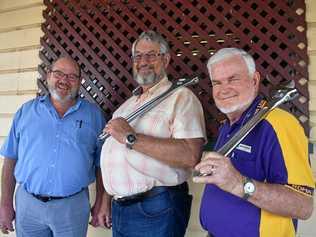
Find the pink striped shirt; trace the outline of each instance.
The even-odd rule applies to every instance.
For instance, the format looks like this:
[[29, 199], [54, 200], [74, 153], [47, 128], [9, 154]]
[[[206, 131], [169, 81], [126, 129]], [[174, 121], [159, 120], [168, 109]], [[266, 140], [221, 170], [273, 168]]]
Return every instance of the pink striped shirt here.
[[[121, 144], [111, 137], [105, 141], [102, 148], [101, 157], [101, 165], [103, 181], [105, 188], [108, 193], [117, 197], [122, 197], [146, 191], [155, 186], [168, 186], [180, 184], [187, 180], [190, 175], [190, 170], [175, 168], [136, 151], [126, 148], [125, 144]], [[180, 88], [158, 105], [141, 117], [131, 122], [131, 126], [135, 129], [136, 133], [144, 134], [156, 137], [167, 138], [176, 138], [180, 139], [189, 138], [205, 138], [205, 127], [202, 107], [196, 96], [188, 88]], [[158, 84], [151, 88], [140, 96], [133, 96], [120, 106], [113, 114], [113, 118], [126, 116], [148, 101], [164, 92], [172, 85], [165, 77]]]

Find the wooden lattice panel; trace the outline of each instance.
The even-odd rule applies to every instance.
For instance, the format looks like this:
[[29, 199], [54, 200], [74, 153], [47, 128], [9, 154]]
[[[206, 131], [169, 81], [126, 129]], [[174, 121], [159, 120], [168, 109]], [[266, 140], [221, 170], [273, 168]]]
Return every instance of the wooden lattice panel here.
[[83, 79], [80, 91], [81, 96], [98, 103], [105, 113], [109, 117], [118, 106], [131, 96], [131, 91], [136, 85], [132, 78], [131, 45], [142, 31], [150, 29], [160, 32], [168, 41], [171, 47], [172, 60], [168, 70], [169, 75], [172, 80], [183, 77], [199, 75], [201, 79], [200, 83], [192, 88], [201, 101], [204, 107], [209, 135], [214, 137], [217, 132], [218, 122], [223, 117], [216, 108], [212, 99], [211, 88], [205, 65], [209, 56], [222, 47], [237, 47], [242, 48], [252, 54], [256, 61], [258, 70], [262, 73], [261, 93], [268, 97], [270, 88], [289, 80], [294, 80], [301, 96], [290, 104], [285, 107], [298, 117], [308, 134], [308, 96], [307, 83], [308, 79], [307, 64], [308, 65], [305, 14], [305, 5], [304, 0], [284, 0], [280, 1], [270, 0], [263, 1], [253, 0], [195, 0], [187, 1], [177, 0], [164, 1], [160, 0], [116, 1], [81, 1], [43, 0], [46, 7], [43, 13], [45, 20], [41, 27], [45, 34], [41, 39], [42, 48], [40, 52], [41, 63], [39, 70], [42, 76], [38, 81], [41, 94], [46, 93], [46, 69], [59, 55], [68, 55], [78, 61], [82, 70]]

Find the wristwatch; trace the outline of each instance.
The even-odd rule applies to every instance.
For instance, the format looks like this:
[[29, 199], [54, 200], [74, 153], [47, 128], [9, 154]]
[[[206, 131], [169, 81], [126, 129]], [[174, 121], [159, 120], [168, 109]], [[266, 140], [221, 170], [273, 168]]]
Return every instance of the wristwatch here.
[[128, 134], [127, 135], [125, 141], [126, 146], [128, 149], [132, 149], [134, 144], [135, 144], [137, 139], [136, 134], [132, 133]]
[[249, 177], [244, 177], [243, 186], [243, 199], [246, 200], [253, 195], [256, 190], [256, 188], [255, 184], [252, 179], [248, 178]]

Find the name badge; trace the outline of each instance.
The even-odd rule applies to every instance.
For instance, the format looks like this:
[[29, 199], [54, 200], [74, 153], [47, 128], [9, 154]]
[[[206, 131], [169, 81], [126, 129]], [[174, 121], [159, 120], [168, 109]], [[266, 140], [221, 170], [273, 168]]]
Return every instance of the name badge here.
[[252, 147], [248, 145], [243, 144], [239, 144], [236, 148], [236, 149], [249, 153], [251, 153]]

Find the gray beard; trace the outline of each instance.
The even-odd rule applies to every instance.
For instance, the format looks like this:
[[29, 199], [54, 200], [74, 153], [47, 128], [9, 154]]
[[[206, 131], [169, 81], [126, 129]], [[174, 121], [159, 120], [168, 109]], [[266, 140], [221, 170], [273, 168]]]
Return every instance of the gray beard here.
[[159, 79], [155, 73], [150, 73], [149, 75], [145, 76], [141, 76], [138, 74], [134, 75], [134, 78], [136, 82], [140, 85], [149, 85], [155, 83]]
[[64, 104], [76, 99], [78, 94], [77, 91], [72, 91], [71, 89], [71, 92], [67, 95], [68, 96], [62, 97], [57, 93], [56, 89], [49, 85], [48, 84], [48, 89], [50, 94], [52, 97], [53, 98], [58, 101], [62, 104]]
[[137, 73], [133, 72], [134, 80], [140, 85], [144, 86], [154, 84], [157, 82], [166, 75], [165, 70], [164, 72], [163, 68], [159, 74], [157, 74], [153, 72], [148, 75], [144, 76], [142, 76]]

